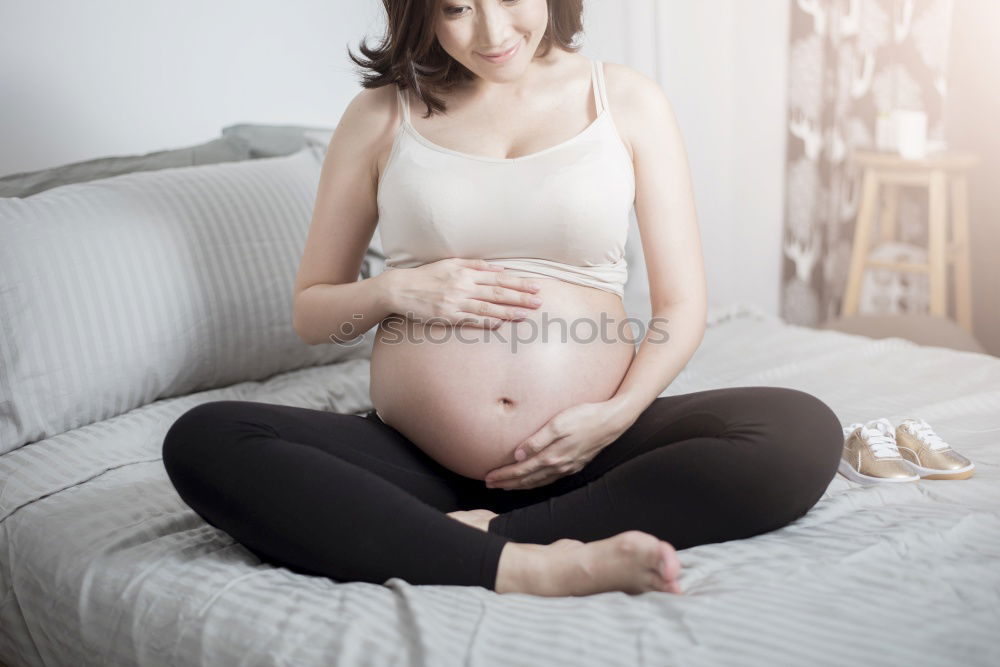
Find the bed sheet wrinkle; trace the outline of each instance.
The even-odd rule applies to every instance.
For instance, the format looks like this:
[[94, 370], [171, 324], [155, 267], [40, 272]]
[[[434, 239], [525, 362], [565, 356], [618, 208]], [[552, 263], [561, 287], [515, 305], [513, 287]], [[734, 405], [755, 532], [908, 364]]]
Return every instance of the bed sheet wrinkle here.
[[487, 607], [481, 599], [477, 599], [478, 611], [472, 628], [467, 639], [464, 643], [464, 653], [461, 662], [465, 665], [473, 664], [474, 648], [487, 615]]
[[249, 578], [260, 576], [262, 572], [258, 571], [245, 573], [229, 581], [221, 588], [213, 593], [198, 609], [195, 615], [199, 617], [205, 615], [210, 607], [214, 604], [219, 597], [238, 584]]

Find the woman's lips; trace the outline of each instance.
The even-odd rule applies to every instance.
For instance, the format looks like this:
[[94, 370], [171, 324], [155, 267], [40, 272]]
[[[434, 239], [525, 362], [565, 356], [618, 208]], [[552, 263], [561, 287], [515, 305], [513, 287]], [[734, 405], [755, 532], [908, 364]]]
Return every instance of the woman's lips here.
[[509, 51], [499, 56], [492, 57], [477, 53], [486, 60], [492, 63], [502, 63], [509, 60], [518, 52], [520, 45], [523, 40], [519, 40]]

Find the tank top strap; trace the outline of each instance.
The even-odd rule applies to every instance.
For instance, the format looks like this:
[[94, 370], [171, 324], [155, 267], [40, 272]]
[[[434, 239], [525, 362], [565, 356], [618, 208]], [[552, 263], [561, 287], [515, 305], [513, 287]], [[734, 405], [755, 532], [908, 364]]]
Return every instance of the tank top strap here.
[[397, 84], [396, 87], [397, 99], [401, 109], [403, 121], [408, 124], [410, 123], [409, 103], [408, 96]]
[[599, 107], [598, 114], [609, 108], [605, 85], [603, 65], [602, 61], [593, 59], [593, 75], [595, 95]]

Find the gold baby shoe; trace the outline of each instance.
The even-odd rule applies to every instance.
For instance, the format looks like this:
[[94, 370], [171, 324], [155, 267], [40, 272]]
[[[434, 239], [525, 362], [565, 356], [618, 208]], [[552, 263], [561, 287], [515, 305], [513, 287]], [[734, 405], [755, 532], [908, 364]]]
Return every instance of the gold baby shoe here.
[[896, 445], [893, 427], [887, 419], [881, 418], [864, 423], [855, 423], [843, 428], [845, 442], [838, 470], [843, 475], [852, 481], [864, 484], [904, 482], [918, 481], [920, 478], [902, 457]]
[[929, 479], [965, 479], [972, 476], [975, 466], [970, 460], [953, 449], [934, 432], [925, 420], [905, 417], [896, 429], [897, 446], [901, 455], [921, 477]]

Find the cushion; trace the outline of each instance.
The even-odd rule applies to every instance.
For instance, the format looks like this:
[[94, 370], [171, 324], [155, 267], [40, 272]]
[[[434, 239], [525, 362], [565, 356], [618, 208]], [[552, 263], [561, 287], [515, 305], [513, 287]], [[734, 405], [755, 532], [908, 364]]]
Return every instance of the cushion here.
[[27, 198], [0, 199], [0, 350], [0, 453], [129, 411], [158, 399], [269, 377], [286, 371], [370, 355], [374, 329], [350, 344], [307, 345], [292, 329], [292, 292], [311, 217], [321, 164], [317, 151], [308, 148], [290, 156], [142, 172], [54, 188]]
[[304, 148], [307, 144], [306, 134], [326, 134], [328, 140], [322, 144], [324, 149], [334, 129], [293, 125], [273, 125], [242, 123], [223, 127], [222, 132], [223, 137], [239, 138], [249, 144], [251, 158], [272, 157], [290, 154]]
[[304, 139], [307, 144], [312, 144], [320, 147], [325, 151], [331, 141], [334, 130], [332, 129], [308, 129], [303, 134]]
[[63, 165], [43, 170], [14, 174], [0, 178], [0, 197], [26, 197], [58, 186], [95, 180], [133, 172], [243, 160], [251, 158], [249, 142], [241, 136], [233, 135], [220, 138], [198, 145], [137, 155], [105, 157]]

